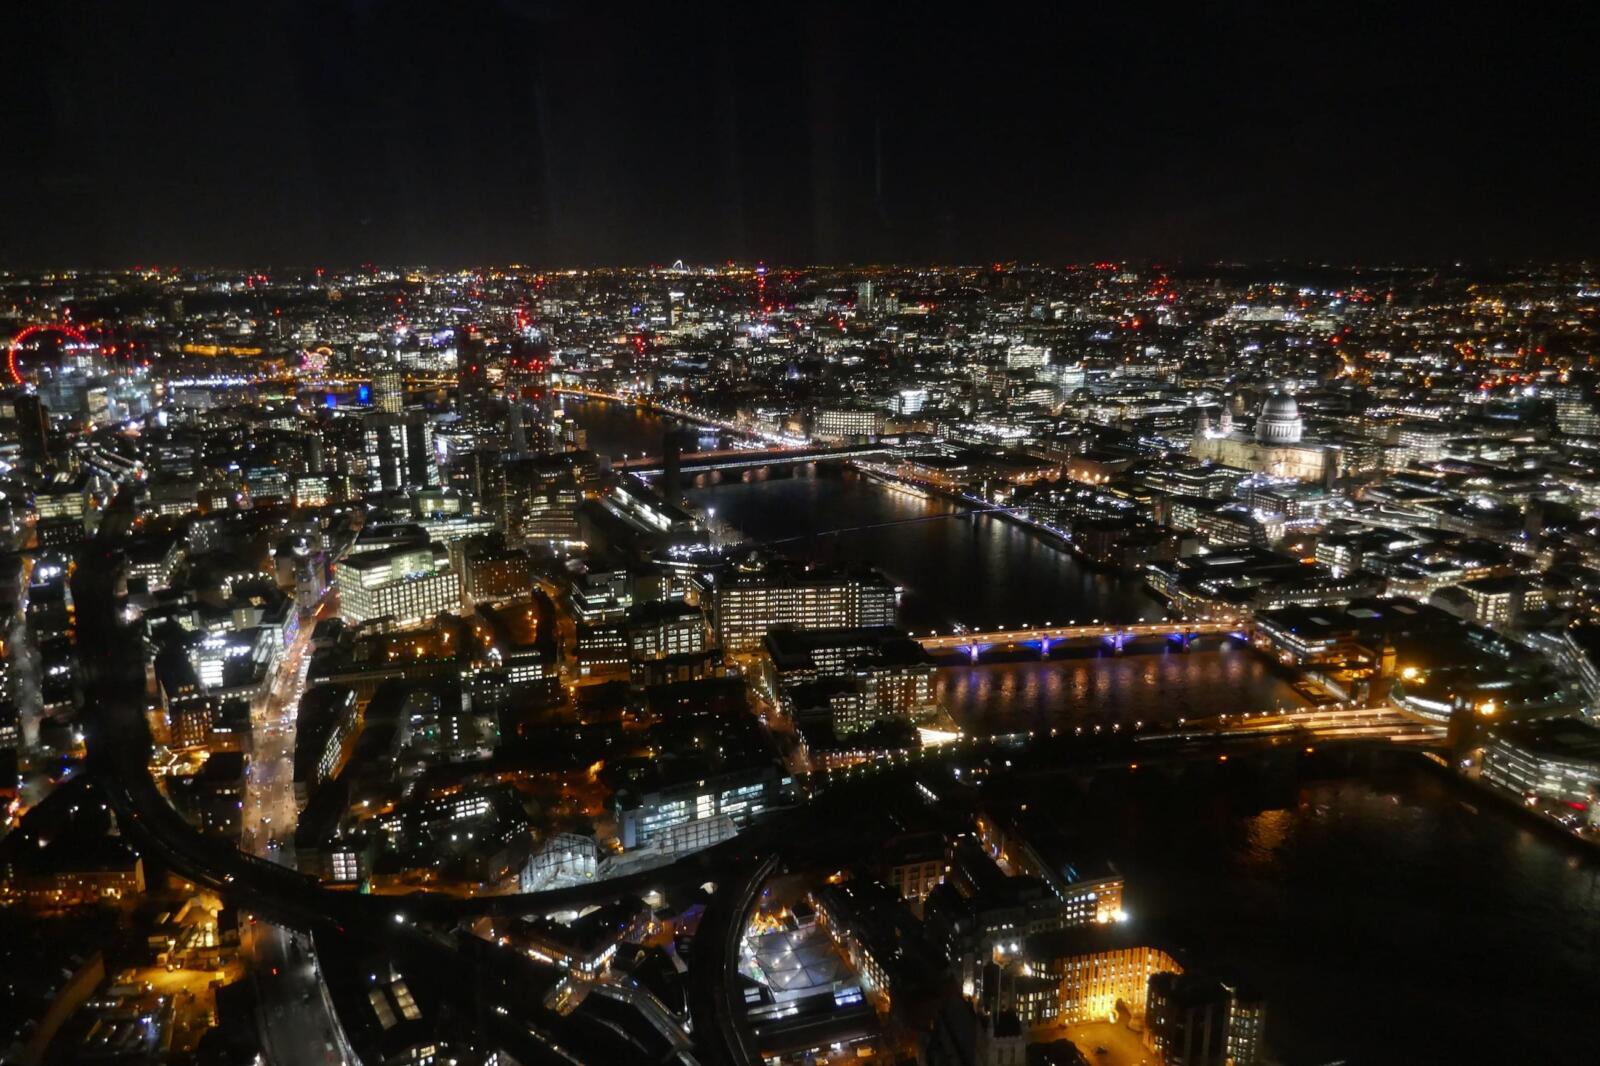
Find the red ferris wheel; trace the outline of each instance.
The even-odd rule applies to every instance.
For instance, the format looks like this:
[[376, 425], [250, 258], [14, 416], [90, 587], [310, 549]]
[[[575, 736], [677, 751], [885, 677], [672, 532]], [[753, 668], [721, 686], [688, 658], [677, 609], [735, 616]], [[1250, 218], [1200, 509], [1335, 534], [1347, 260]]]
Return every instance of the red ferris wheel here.
[[75, 342], [82, 345], [90, 345], [94, 343], [80, 330], [71, 325], [52, 323], [43, 323], [26, 326], [9, 341], [6, 358], [6, 369], [12, 382], [17, 385], [26, 384], [26, 377], [23, 365], [19, 364], [19, 356], [30, 347], [29, 342], [43, 334], [54, 334], [66, 342]]

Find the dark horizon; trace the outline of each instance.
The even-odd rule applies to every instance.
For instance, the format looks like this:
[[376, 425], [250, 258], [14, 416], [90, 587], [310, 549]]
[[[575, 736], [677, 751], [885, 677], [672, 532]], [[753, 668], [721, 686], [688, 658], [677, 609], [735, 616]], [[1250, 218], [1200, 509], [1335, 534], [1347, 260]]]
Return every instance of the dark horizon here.
[[[875, 271], [924, 270], [932, 272], [991, 270], [1089, 271], [1110, 267], [1168, 274], [1176, 278], [1203, 278], [1278, 269], [1288, 275], [1259, 278], [1263, 283], [1313, 275], [1358, 275], [1402, 272], [1411, 275], [1437, 275], [1465, 282], [1507, 279], [1534, 270], [1590, 272], [1600, 266], [1600, 256], [1570, 255], [1546, 257], [1423, 258], [1375, 260], [1366, 262], [1280, 256], [1251, 259], [1132, 257], [1107, 256], [1072, 260], [1020, 259], [960, 261], [933, 259], [887, 259], [867, 261], [793, 262], [760, 258], [684, 261], [683, 270], [694, 274], [707, 270], [766, 270], [770, 277], [778, 272], [859, 275]], [[602, 273], [668, 272], [673, 264], [663, 261], [551, 263], [504, 260], [481, 261], [465, 260], [440, 262], [391, 260], [249, 261], [136, 261], [76, 266], [64, 263], [0, 265], [0, 272], [19, 277], [60, 272], [87, 275], [117, 275], [151, 271], [177, 275], [265, 274], [273, 281], [321, 273], [353, 275], [366, 271], [414, 271], [434, 277], [458, 273], [513, 272], [536, 275], [554, 275], [569, 272]]]
[[1453, 9], [1429, 12], [1247, 4], [1175, 15], [1030, 8], [956, 18], [915, 5], [596, 12], [564, 0], [435, 5], [373, 1], [316, 5], [12, 6], [0, 18], [12, 48], [0, 119], [13, 158], [1, 176], [0, 265], [12, 268], [125, 268], [139, 263], [527, 265], [542, 269], [734, 261], [791, 264], [1145, 261], [1409, 264], [1578, 261], [1600, 250], [1600, 220], [1587, 185], [1600, 155], [1582, 112], [1600, 85], [1584, 46], [1600, 23], [1589, 9], [1554, 9], [1510, 22]]

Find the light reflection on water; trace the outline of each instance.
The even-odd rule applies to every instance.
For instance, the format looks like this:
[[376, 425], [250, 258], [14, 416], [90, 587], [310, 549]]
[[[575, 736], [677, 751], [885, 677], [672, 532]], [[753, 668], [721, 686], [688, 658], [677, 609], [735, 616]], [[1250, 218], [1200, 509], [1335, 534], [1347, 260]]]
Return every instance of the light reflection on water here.
[[[1095, 571], [1023, 527], [992, 517], [960, 517], [961, 509], [946, 501], [899, 492], [852, 472], [812, 466], [789, 475], [758, 471], [698, 478], [687, 494], [694, 504], [715, 507], [718, 517], [757, 542], [776, 542], [776, 551], [815, 561], [878, 567], [903, 587], [902, 622], [913, 631], [947, 627], [957, 620], [979, 629], [1026, 623], [1161, 618], [1163, 607], [1135, 577]], [[1000, 732], [1055, 728], [1087, 721], [1168, 721], [1301, 703], [1267, 663], [1246, 649], [1209, 647], [1188, 652], [1140, 650], [1121, 655], [943, 668], [938, 675], [939, 696], [961, 725], [973, 731]], [[612, 453], [655, 446], [666, 424], [657, 416], [619, 405], [590, 401], [569, 408], [589, 431], [591, 448]]]
[[1023, 527], [994, 517], [970, 515], [946, 501], [908, 496], [851, 472], [810, 467], [789, 476], [745, 475], [718, 483], [697, 485], [686, 493], [693, 504], [715, 507], [717, 516], [757, 542], [774, 542], [780, 552], [808, 560], [877, 567], [903, 588], [902, 623], [913, 631], [950, 627], [957, 620], [979, 630], [1030, 623], [1106, 620], [1123, 622], [1164, 616], [1162, 606], [1137, 579], [1093, 570]]
[[[1594, 961], [1600, 954], [1600, 862], [1576, 860], [1572, 852], [1486, 799], [1471, 800], [1437, 777], [1391, 755], [1322, 771], [1354, 775], [1281, 780], [1238, 764], [1238, 776], [1131, 774], [1098, 777], [1088, 796], [1071, 804], [1093, 848], [1111, 858], [1128, 878], [1127, 906], [1138, 924], [1257, 985], [1268, 997], [1267, 1038], [1276, 1057], [1288, 1063], [1590, 1062], [1600, 1034]], [[1493, 1054], [1481, 1045], [1486, 1017], [1504, 1029]]]
[[1255, 712], [1303, 703], [1265, 660], [1245, 647], [1188, 651], [1140, 652], [1044, 662], [1019, 662], [941, 667], [936, 692], [960, 725], [972, 731], [990, 733], [1056, 728], [1098, 721], [1164, 723], [1225, 713]]

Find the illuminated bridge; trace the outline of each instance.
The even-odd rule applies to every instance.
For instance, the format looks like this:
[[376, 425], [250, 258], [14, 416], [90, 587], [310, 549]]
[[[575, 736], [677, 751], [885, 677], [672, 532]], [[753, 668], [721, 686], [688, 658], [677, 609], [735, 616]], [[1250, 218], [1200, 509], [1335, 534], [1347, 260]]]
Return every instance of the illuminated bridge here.
[[[1354, 700], [1313, 707], [1275, 708], [1179, 721], [1175, 724], [1116, 721], [1013, 732], [961, 733], [908, 750], [878, 752], [851, 763], [818, 768], [796, 776], [803, 793], [814, 798], [863, 779], [940, 760], [944, 766], [979, 766], [1002, 759], [1032, 773], [1082, 773], [1124, 767], [1131, 770], [1156, 764], [1205, 760], [1228, 761], [1230, 756], [1280, 749], [1311, 755], [1326, 746], [1364, 745], [1395, 746], [1423, 751], [1436, 762], [1446, 741], [1446, 728], [1387, 706], [1375, 706]], [[1112, 747], [1083, 749], [1070, 746], [1081, 742]]]
[[1204, 621], [1165, 620], [1157, 622], [1118, 624], [1073, 624], [1058, 626], [1025, 627], [990, 631], [912, 636], [929, 652], [961, 651], [974, 660], [984, 651], [996, 648], [1029, 646], [1038, 648], [1042, 655], [1047, 655], [1054, 644], [1066, 641], [1099, 639], [1119, 650], [1133, 640], [1149, 637], [1165, 637], [1186, 644], [1197, 636], [1226, 634], [1247, 637], [1251, 631], [1248, 623], [1235, 621]]
[[1233, 736], [1268, 736], [1293, 733], [1312, 739], [1372, 739], [1400, 743], [1436, 744], [1445, 737], [1445, 728], [1386, 705], [1373, 706], [1355, 701], [1313, 707], [1224, 715], [1203, 725], [1166, 734], [1167, 738], [1189, 738], [1225, 734]]
[[604, 400], [609, 402], [634, 405], [707, 426], [716, 428], [751, 439], [769, 439], [750, 427], [728, 420], [709, 410], [675, 405], [659, 398], [611, 392], [567, 385], [558, 385], [553, 388], [554, 394]]
[[[848, 459], [887, 454], [888, 449], [879, 445], [847, 445], [830, 447], [812, 446], [766, 449], [730, 449], [686, 453], [680, 461], [680, 471], [686, 475], [700, 472], [780, 466], [830, 460]], [[618, 465], [619, 469], [644, 476], [660, 475], [664, 468], [661, 457], [649, 457]]]

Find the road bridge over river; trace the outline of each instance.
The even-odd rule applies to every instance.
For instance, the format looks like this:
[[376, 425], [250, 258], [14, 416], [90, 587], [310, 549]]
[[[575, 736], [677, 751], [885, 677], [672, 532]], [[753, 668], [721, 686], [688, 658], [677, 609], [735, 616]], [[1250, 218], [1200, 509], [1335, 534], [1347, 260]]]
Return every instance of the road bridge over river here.
[[1028, 625], [988, 630], [911, 635], [924, 649], [934, 653], [958, 651], [976, 661], [984, 651], [1003, 648], [1036, 647], [1047, 657], [1053, 645], [1070, 641], [1101, 640], [1118, 650], [1137, 640], [1161, 636], [1185, 644], [1202, 635], [1234, 635], [1243, 639], [1251, 636], [1252, 628], [1248, 623], [1237, 621], [1204, 621], [1171, 619], [1161, 621], [1126, 623], [1083, 623]]

